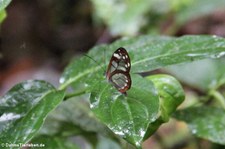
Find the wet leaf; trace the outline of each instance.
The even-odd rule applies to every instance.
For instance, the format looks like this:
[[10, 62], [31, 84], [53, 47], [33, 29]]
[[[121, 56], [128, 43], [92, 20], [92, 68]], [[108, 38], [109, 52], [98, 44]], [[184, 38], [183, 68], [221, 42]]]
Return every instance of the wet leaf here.
[[[176, 107], [164, 109], [170, 114], [164, 116], [164, 121], [157, 121], [160, 115], [159, 99], [158, 92], [164, 95], [170, 92], [165, 92], [160, 87], [156, 89], [153, 83], [142, 78], [132, 75], [132, 87], [128, 92], [128, 96], [125, 96], [118, 92], [111, 84], [107, 82], [103, 74], [110, 59], [113, 52], [120, 47], [125, 47], [130, 55], [131, 61], [131, 74], [149, 71], [171, 65], [203, 59], [210, 58], [217, 58], [222, 57], [225, 53], [225, 39], [213, 36], [186, 36], [177, 38], [158, 36], [139, 36], [141, 37], [126, 39], [122, 39], [115, 42], [110, 45], [103, 45], [94, 47], [88, 54], [88, 55], [72, 61], [70, 65], [65, 70], [60, 80], [61, 85], [60, 88], [65, 89], [70, 85], [75, 88], [79, 88], [87, 92], [91, 92], [91, 107], [95, 115], [115, 133], [121, 136], [131, 143], [138, 147], [149, 136], [164, 122], [168, 119]], [[174, 93], [176, 96], [176, 89], [174, 89]], [[169, 102], [164, 105], [170, 105]]]
[[150, 124], [144, 138], [145, 139], [149, 138], [152, 134], [154, 134], [157, 129], [164, 123], [168, 122], [171, 116], [176, 110], [179, 105], [183, 102], [184, 98], [185, 97], [184, 92], [180, 84], [176, 79], [171, 76], [162, 74], [157, 74], [159, 75], [153, 75], [145, 78], [152, 81], [158, 93], [160, 106], [159, 108], [160, 112], [159, 113], [159, 117], [152, 123], [150, 123]]
[[157, 89], [159, 95], [160, 103], [160, 111], [161, 111], [160, 115], [163, 121], [166, 122], [168, 121], [171, 116], [172, 113], [176, 111], [177, 107], [183, 102], [185, 97], [183, 89], [179, 82], [174, 78], [172, 76], [161, 74], [157, 75], [153, 75], [146, 78], [150, 80], [151, 80], [154, 84]]
[[192, 133], [197, 136], [202, 138], [207, 139], [213, 142], [225, 145], [225, 112], [223, 109], [212, 107], [192, 107], [194, 108], [190, 108], [182, 110], [176, 112], [174, 116], [179, 120], [185, 121], [188, 125]]
[[152, 82], [137, 75], [132, 75], [133, 84], [130, 90], [128, 91], [126, 96], [120, 93], [110, 84], [104, 80], [100, 84], [96, 84], [93, 88], [93, 92], [91, 94], [91, 107], [96, 116], [112, 130], [116, 134], [122, 137], [135, 146], [140, 147], [142, 142], [144, 141], [144, 136], [147, 130], [150, 123], [154, 121], [158, 118], [159, 106], [159, 102], [157, 93]]
[[23, 144], [27, 142], [35, 135], [42, 125], [45, 118], [47, 114], [59, 104], [62, 100], [64, 96], [64, 91], [56, 91], [53, 86], [46, 82], [42, 81], [35, 80], [33, 81], [26, 81], [15, 86], [5, 95], [0, 99], [0, 143], [10, 143], [17, 144], [21, 143]]
[[65, 88], [70, 85], [75, 86], [84, 82], [87, 82], [83, 86], [84, 90], [88, 85], [92, 85], [87, 83], [88, 80], [100, 80], [96, 77], [96, 73], [103, 75], [107, 65], [109, 61], [112, 54], [117, 48], [121, 47], [125, 47], [130, 55], [131, 63], [131, 72], [133, 73], [150, 71], [155, 69], [160, 68], [171, 65], [176, 64], [194, 61], [202, 59], [211, 58], [218, 58], [222, 57], [225, 53], [225, 39], [220, 37], [210, 36], [197, 35], [195, 36], [185, 36], [177, 38], [158, 36], [142, 36], [134, 38], [126, 39], [122, 39], [115, 42], [110, 45], [105, 45], [97, 46], [90, 50], [91, 51], [87, 54], [99, 63], [97, 63], [89, 58], [85, 56], [78, 59], [73, 60], [65, 70], [60, 80], [61, 85], [60, 88]]

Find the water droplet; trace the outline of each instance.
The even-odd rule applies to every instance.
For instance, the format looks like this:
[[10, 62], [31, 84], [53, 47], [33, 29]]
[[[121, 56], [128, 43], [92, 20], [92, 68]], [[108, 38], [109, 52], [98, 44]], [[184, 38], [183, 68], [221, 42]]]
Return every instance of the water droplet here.
[[213, 58], [219, 58], [225, 55], [225, 51], [221, 52], [210, 57]]
[[124, 133], [127, 134], [130, 132], [131, 128], [129, 127], [126, 129], [124, 129]]
[[2, 116], [1, 114], [0, 121], [1, 122], [17, 119], [21, 117], [21, 115], [20, 114], [10, 113], [4, 113]]
[[86, 83], [84, 83], [84, 87], [88, 87], [89, 85]]
[[112, 98], [113, 101], [117, 100], [119, 97], [120, 96], [122, 95], [119, 93], [117, 95], [117, 93], [113, 95]]
[[196, 129], [192, 129], [192, 133], [195, 134], [197, 133], [197, 130]]
[[34, 113], [31, 117], [31, 120], [34, 120], [36, 116]]
[[114, 133], [120, 136], [124, 136], [124, 132], [120, 131], [114, 131]]
[[190, 53], [186, 55], [189, 57], [193, 57], [202, 56], [206, 56], [208, 54], [204, 53]]
[[124, 132], [124, 130], [119, 126], [116, 127], [112, 126], [109, 125], [109, 128], [116, 134], [122, 137], [125, 135]]
[[140, 141], [136, 141], [135, 144], [138, 148], [139, 147], [142, 145], [140, 145]]
[[61, 77], [59, 81], [61, 84], [65, 82], [65, 78], [63, 77]]
[[33, 84], [31, 81], [26, 81], [28, 82], [23, 84], [23, 88], [26, 90], [28, 90], [32, 88]]
[[141, 137], [144, 137], [145, 133], [145, 132], [142, 128], [139, 132]]
[[95, 108], [99, 105], [99, 101], [97, 97], [95, 97], [94, 103], [93, 101], [90, 105], [90, 108]]
[[151, 117], [150, 121], [153, 122], [159, 117], [157, 116], [151, 116]]
[[163, 86], [163, 90], [167, 90], [169, 88], [167, 86]]

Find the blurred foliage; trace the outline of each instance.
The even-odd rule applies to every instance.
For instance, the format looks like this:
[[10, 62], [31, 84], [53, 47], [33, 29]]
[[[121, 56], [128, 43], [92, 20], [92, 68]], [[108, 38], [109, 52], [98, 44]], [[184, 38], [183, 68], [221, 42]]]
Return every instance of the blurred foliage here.
[[[176, 13], [176, 21], [177, 23], [182, 25], [183, 24], [190, 20], [198, 18], [198, 17], [206, 15], [212, 13], [212, 12], [220, 9], [224, 9], [225, 7], [225, 1], [223, 0], [189, 0], [189, 3], [184, 7], [183, 7], [177, 12]], [[184, 1], [188, 1], [188, 0], [182, 0]]]
[[191, 132], [199, 137], [201, 137], [212, 141], [224, 145], [225, 139], [225, 128], [224, 130], [225, 122], [225, 118], [224, 113], [225, 115], [225, 110], [221, 108], [206, 107], [202, 106], [203, 107], [196, 107], [188, 108], [184, 110], [175, 112], [175, 116], [178, 120], [182, 120], [186, 122], [190, 128]]
[[[1, 10], [0, 13], [0, 23], [5, 19], [6, 15], [6, 11], [5, 10]], [[1, 59], [1, 55], [0, 57]]]
[[209, 0], [142, 0], [141, 2], [138, 0], [127, 0], [123, 1], [113, 0], [91, 0], [94, 6], [94, 18], [96, 22], [104, 22], [108, 27], [112, 35], [135, 35], [141, 31], [143, 33], [149, 32], [152, 33], [160, 33], [160, 27], [166, 21], [170, 21], [170, 18], [172, 18], [172, 23], [166, 33], [173, 34], [178, 27], [182, 25], [186, 22], [204, 15], [206, 15], [216, 10], [221, 9], [225, 7], [225, 1], [219, 0], [213, 0], [215, 1]]
[[[175, 75], [178, 79], [191, 86], [199, 89], [203, 91], [206, 91], [213, 88], [217, 88], [225, 82], [225, 69], [220, 69], [225, 66], [225, 59], [223, 58], [216, 60], [211, 59], [207, 59], [199, 61], [197, 61], [189, 63], [172, 66], [167, 67], [165, 70], [171, 74]], [[190, 67], [191, 69], [193, 71], [190, 71]]]
[[12, 0], [1, 0], [0, 3], [0, 25], [5, 18], [6, 16], [6, 11], [4, 9], [8, 6], [11, 1]]
[[0, 3], [0, 11], [1, 11], [6, 8], [11, 1], [12, 0], [1, 0]]
[[113, 35], [124, 34], [128, 35], [130, 34], [134, 34], [138, 32], [139, 28], [145, 24], [145, 18], [143, 15], [147, 12], [152, 1], [147, 0], [143, 0], [143, 2], [136, 0], [116, 1], [118, 0], [90, 0], [93, 2], [95, 9], [95, 15], [96, 19], [101, 19], [108, 25], [109, 29]]

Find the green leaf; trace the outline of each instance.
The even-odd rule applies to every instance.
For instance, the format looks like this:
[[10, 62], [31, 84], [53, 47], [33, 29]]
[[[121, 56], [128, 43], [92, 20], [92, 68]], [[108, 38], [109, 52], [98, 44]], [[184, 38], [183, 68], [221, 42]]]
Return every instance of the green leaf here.
[[100, 83], [98, 83], [93, 87], [90, 99], [91, 101], [91, 107], [96, 116], [112, 130], [116, 134], [122, 137], [135, 146], [140, 147], [142, 142], [144, 141], [144, 137], [150, 123], [155, 121], [158, 117], [159, 107], [159, 102], [157, 93], [152, 82], [137, 75], [132, 75], [133, 84], [130, 90], [128, 91], [126, 96], [120, 93], [110, 84], [104, 80]]
[[190, 108], [182, 110], [176, 112], [174, 116], [179, 120], [185, 121], [188, 125], [192, 133], [197, 136], [202, 138], [207, 139], [213, 142], [225, 145], [225, 112], [223, 109], [212, 107], [192, 107], [194, 108]]
[[[34, 137], [36, 138], [32, 139], [31, 143], [37, 145], [44, 145], [44, 147], [40, 147], [40, 148], [51, 149], [79, 149], [79, 147], [71, 141], [67, 140], [66, 138], [58, 137], [53, 137], [42, 135], [43, 136]], [[32, 148], [36, 148], [38, 147], [34, 147]]]
[[149, 127], [145, 135], [144, 139], [146, 139], [150, 137], [162, 124], [168, 121], [173, 113], [177, 108], [183, 101], [185, 96], [184, 97], [184, 92], [180, 84], [176, 79], [171, 76], [162, 74], [158, 74], [160, 75], [154, 75], [147, 77], [147, 79], [152, 81], [153, 82], [155, 87], [157, 90], [159, 98], [160, 108], [159, 117], [152, 123], [150, 123]]
[[[0, 25], [6, 17], [6, 12], [7, 11], [3, 10], [1, 11], [0, 12]], [[2, 57], [1, 52], [0, 54], [0, 60]]]
[[160, 115], [163, 121], [166, 122], [168, 121], [172, 113], [175, 112], [177, 107], [183, 102], [185, 97], [183, 89], [179, 82], [174, 78], [173, 77], [168, 75], [161, 74], [159, 75], [153, 75], [146, 78], [150, 80], [154, 83], [154, 84], [158, 92], [160, 101], [160, 111], [161, 111]]
[[5, 95], [0, 99], [0, 139], [1, 143], [10, 143], [17, 144], [21, 143], [23, 144], [27, 142], [35, 135], [42, 125], [45, 118], [47, 114], [59, 104], [62, 100], [64, 96], [64, 91], [56, 91], [53, 86], [46, 82], [42, 81], [35, 80], [33, 81], [26, 81], [15, 86]]
[[[66, 68], [60, 80], [61, 84], [60, 89], [64, 89], [70, 85], [77, 90], [78, 88], [91, 93], [91, 105], [94, 112], [97, 117], [111, 129], [114, 133], [119, 134], [132, 144], [140, 146], [141, 142], [146, 139], [145, 134], [149, 134], [150, 127], [152, 126], [156, 128], [162, 124], [162, 121], [157, 121], [159, 115], [159, 102], [157, 93], [153, 94], [155, 90], [154, 85], [149, 81], [147, 82], [137, 77], [132, 77], [132, 86], [127, 97], [125, 97], [118, 92], [103, 76], [104, 72], [113, 52], [119, 47], [125, 47], [130, 55], [131, 61], [131, 74], [136, 73], [149, 71], [170, 65], [193, 61], [208, 58], [219, 58], [225, 54], [225, 39], [214, 36], [186, 36], [177, 38], [158, 36], [141, 36], [136, 38], [124, 39], [119, 40], [107, 46], [107, 45], [96, 46], [88, 53], [89, 57], [85, 56], [75, 60]], [[146, 118], [145, 110], [152, 114], [153, 118]], [[175, 107], [166, 109], [168, 113], [172, 113]], [[147, 107], [155, 107], [152, 109], [147, 109], [142, 105], [150, 105]], [[131, 116], [132, 114], [140, 118], [133, 120]], [[170, 117], [164, 115], [164, 120], [166, 121], [166, 117]], [[139, 103], [139, 101], [144, 102], [147, 104]], [[150, 100], [155, 106], [149, 103]], [[142, 90], [146, 88], [151, 90]], [[104, 58], [106, 58], [106, 64]]]
[[1, 0], [0, 3], [0, 11], [1, 11], [7, 7], [11, 1], [12, 0]]
[[[121, 47], [125, 47], [130, 55], [131, 61], [131, 73], [145, 72], [164, 67], [170, 65], [188, 62], [209, 58], [219, 58], [225, 54], [225, 39], [220, 37], [203, 35], [199, 35], [185, 36], [177, 38], [168, 37], [160, 36], [151, 36], [147, 35], [134, 38], [126, 39], [122, 39], [115, 42], [110, 45], [105, 45], [97, 46], [90, 50], [88, 55], [99, 62], [97, 63], [85, 56], [78, 59], [73, 60], [70, 64], [65, 70], [60, 80], [61, 85], [60, 88], [63, 89], [72, 84], [76, 87], [79, 83], [84, 85], [80, 88], [86, 89], [87, 85], [92, 85], [86, 81], [91, 80], [93, 83], [93, 79], [97, 81], [100, 79], [95, 74], [104, 74], [104, 70], [107, 66], [106, 62], [108, 63], [112, 54], [117, 48]], [[86, 84], [83, 83], [86, 82]]]

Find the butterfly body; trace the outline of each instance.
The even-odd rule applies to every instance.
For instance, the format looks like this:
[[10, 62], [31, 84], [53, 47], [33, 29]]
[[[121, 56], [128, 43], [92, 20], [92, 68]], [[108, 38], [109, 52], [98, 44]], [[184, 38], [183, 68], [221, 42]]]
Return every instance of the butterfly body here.
[[113, 84], [116, 89], [120, 92], [124, 94], [126, 94], [126, 91], [130, 89], [132, 83], [131, 78], [129, 73], [131, 68], [130, 58], [127, 52], [124, 48], [121, 47], [117, 49], [113, 54], [108, 65], [108, 67], [106, 73], [106, 78], [109, 82]]

